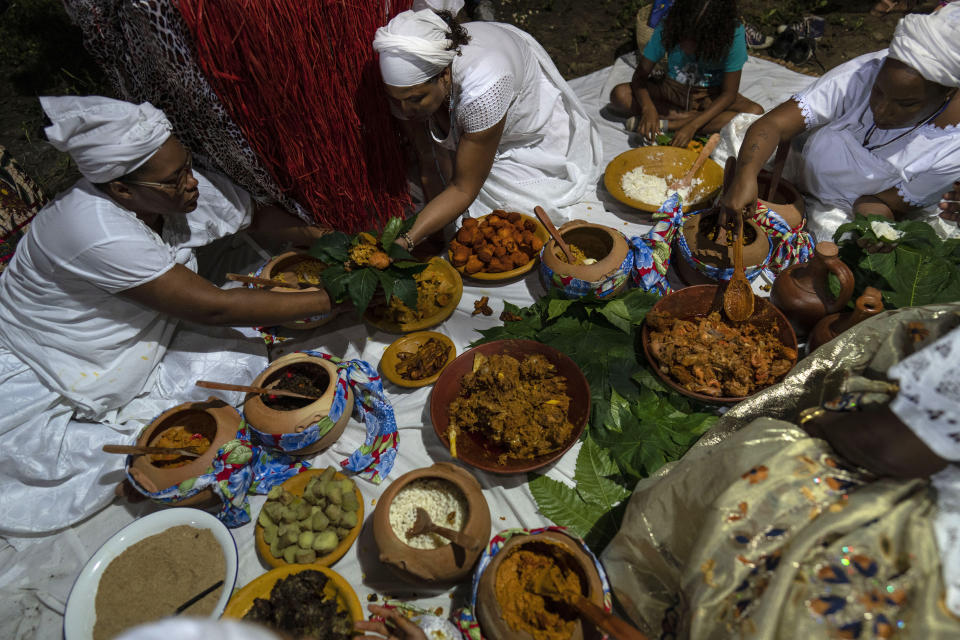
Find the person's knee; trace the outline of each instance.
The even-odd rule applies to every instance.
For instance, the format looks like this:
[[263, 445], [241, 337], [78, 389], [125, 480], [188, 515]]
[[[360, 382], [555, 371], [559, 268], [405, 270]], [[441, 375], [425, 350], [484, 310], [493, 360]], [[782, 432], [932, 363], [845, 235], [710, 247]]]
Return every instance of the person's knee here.
[[617, 85], [612, 89], [609, 97], [611, 106], [616, 109], [622, 111], [630, 111], [633, 99], [631, 87], [629, 83], [622, 83]]
[[750, 102], [744, 112], [745, 113], [756, 115], [761, 115], [765, 113], [764, 108], [760, 105], [754, 102]]

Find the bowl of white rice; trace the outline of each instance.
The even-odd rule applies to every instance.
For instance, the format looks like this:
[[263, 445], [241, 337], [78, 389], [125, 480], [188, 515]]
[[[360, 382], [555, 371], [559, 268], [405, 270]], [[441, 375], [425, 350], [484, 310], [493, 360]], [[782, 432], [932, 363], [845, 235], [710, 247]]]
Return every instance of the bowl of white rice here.
[[[394, 480], [378, 501], [373, 517], [373, 532], [381, 561], [396, 568], [404, 576], [416, 582], [454, 582], [469, 574], [490, 536], [491, 522], [488, 506], [478, 482], [468, 471], [455, 464], [443, 462], [412, 471]], [[480, 542], [479, 548], [468, 550], [453, 544], [444, 537], [431, 533], [410, 536], [409, 533], [415, 522], [417, 508], [425, 510], [434, 524], [463, 533]]]
[[[668, 187], [675, 181], [681, 179], [696, 160], [698, 153], [691, 150], [666, 146], [651, 146], [632, 149], [615, 157], [606, 168], [604, 181], [607, 191], [621, 202], [637, 209], [652, 212], [657, 211], [665, 200], [673, 193]], [[715, 161], [708, 159], [694, 176], [690, 188], [681, 192], [685, 211], [693, 210], [706, 204], [720, 189], [723, 179], [723, 170]]]

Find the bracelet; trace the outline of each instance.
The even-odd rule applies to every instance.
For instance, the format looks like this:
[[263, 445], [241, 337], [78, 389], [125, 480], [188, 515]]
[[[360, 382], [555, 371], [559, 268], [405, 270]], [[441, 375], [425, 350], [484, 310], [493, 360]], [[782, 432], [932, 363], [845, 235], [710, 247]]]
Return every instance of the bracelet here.
[[403, 239], [407, 245], [407, 251], [411, 251], [416, 245], [416, 243], [410, 237], [408, 232], [404, 232], [400, 234], [399, 233], [399, 237]]

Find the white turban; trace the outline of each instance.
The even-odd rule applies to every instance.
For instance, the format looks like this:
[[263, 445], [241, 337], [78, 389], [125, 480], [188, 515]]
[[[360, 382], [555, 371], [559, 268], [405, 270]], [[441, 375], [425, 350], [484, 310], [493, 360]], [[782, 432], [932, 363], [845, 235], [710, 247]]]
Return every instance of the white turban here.
[[406, 11], [397, 15], [384, 27], [378, 28], [373, 43], [373, 48], [380, 54], [379, 63], [384, 83], [391, 86], [406, 87], [420, 84], [434, 77], [450, 65], [456, 55], [456, 51], [447, 49], [453, 42], [447, 38], [450, 27], [432, 9], [416, 11]]
[[909, 14], [899, 22], [889, 48], [889, 57], [900, 61], [917, 71], [927, 80], [949, 87], [960, 87], [960, 4], [949, 4], [933, 14]]
[[137, 105], [131, 103], [98, 96], [65, 96], [61, 97], [41, 97], [39, 102], [53, 124], [44, 130], [53, 147], [70, 154], [76, 163], [81, 174], [95, 184], [106, 183], [126, 175], [142, 165], [155, 153], [171, 134], [172, 127], [163, 112], [147, 102]]
[[224, 619], [220, 620], [179, 617], [174, 617], [141, 625], [125, 632], [116, 640], [168, 640], [173, 637], [179, 640], [280, 640], [279, 636], [267, 629], [258, 625], [237, 620]]

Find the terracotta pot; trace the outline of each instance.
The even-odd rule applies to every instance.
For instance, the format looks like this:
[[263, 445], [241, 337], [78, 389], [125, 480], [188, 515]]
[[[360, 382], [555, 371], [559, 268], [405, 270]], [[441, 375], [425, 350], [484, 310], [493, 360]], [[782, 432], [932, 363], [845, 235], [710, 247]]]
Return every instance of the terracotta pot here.
[[[282, 280], [290, 282], [296, 281], [295, 265], [302, 262], [324, 263], [306, 253], [291, 251], [278, 255], [267, 262], [260, 275], [261, 278]], [[290, 322], [279, 325], [286, 328], [301, 330], [312, 329], [330, 322], [335, 316], [331, 314], [329, 317], [311, 322]], [[312, 286], [292, 287], [263, 287], [273, 292], [286, 293], [305, 291], [319, 291], [322, 287]]]
[[864, 291], [856, 301], [854, 312], [837, 313], [826, 316], [817, 323], [810, 335], [807, 348], [810, 353], [860, 322], [880, 313], [884, 310], [881, 291], [873, 287], [866, 287]]
[[[609, 227], [580, 220], [573, 220], [562, 225], [558, 230], [566, 243], [576, 245], [588, 257], [597, 261], [591, 265], [572, 265], [557, 256], [562, 253], [552, 237], [547, 243], [541, 255], [543, 263], [559, 276], [570, 276], [594, 284], [597, 289], [615, 275], [627, 256], [629, 248], [623, 233]], [[629, 284], [629, 277], [606, 296], [610, 297], [616, 295]]]
[[[569, 563], [568, 567], [579, 574], [582, 594], [599, 607], [604, 608], [602, 585], [600, 577], [590, 556], [569, 536], [556, 531], [548, 531], [533, 535], [516, 535], [510, 538], [492, 559], [480, 578], [477, 596], [477, 617], [485, 637], [500, 640], [534, 640], [530, 634], [512, 629], [503, 618], [502, 611], [495, 589], [497, 572], [502, 562], [514, 551], [522, 548], [556, 554], [560, 553]], [[575, 640], [600, 638], [601, 634], [594, 626], [577, 621], [570, 639]]]
[[[279, 358], [271, 364], [252, 381], [252, 386], [269, 387], [276, 385], [289, 366], [308, 364], [318, 367], [326, 373], [327, 381], [326, 387], [319, 399], [297, 409], [285, 410], [274, 409], [266, 405], [259, 394], [248, 394], [243, 406], [244, 416], [250, 425], [260, 431], [275, 435], [298, 433], [317, 423], [329, 413], [336, 390], [337, 374], [336, 365], [328, 360], [303, 353], [292, 353]], [[340, 437], [351, 415], [353, 406], [353, 391], [348, 387], [347, 392], [347, 408], [331, 430], [312, 445], [295, 451], [288, 451], [287, 454], [305, 456], [315, 454], [331, 445]]]
[[[476, 479], [462, 467], [449, 462], [441, 462], [428, 467], [409, 472], [392, 482], [377, 503], [373, 516], [373, 532], [381, 561], [400, 570], [401, 575], [416, 581], [435, 582], [454, 582], [468, 576], [491, 535], [491, 521], [488, 504]], [[445, 545], [436, 549], [417, 549], [408, 545], [396, 535], [389, 521], [390, 506], [400, 490], [411, 482], [424, 478], [435, 478], [448, 481], [460, 489], [466, 500], [468, 510], [462, 532], [481, 542], [480, 548], [471, 552], [452, 544]]]
[[[721, 269], [731, 268], [733, 264], [733, 247], [711, 240], [708, 234], [714, 229], [717, 210], [709, 209], [700, 214], [696, 214], [685, 219], [682, 232], [693, 257], [706, 264]], [[744, 230], [746, 242], [743, 249], [743, 260], [746, 270], [755, 269], [764, 262], [770, 251], [770, 242], [766, 232], [751, 218], [744, 221]], [[688, 284], [714, 284], [716, 281], [690, 265], [680, 251], [674, 248], [672, 262], [679, 276]]]
[[[850, 300], [854, 287], [854, 276], [848, 266], [839, 258], [837, 245], [831, 242], [821, 242], [816, 245], [813, 256], [809, 262], [796, 264], [781, 272], [774, 282], [770, 296], [771, 302], [784, 313], [793, 325], [799, 337], [807, 335], [820, 319], [829, 314], [839, 312]], [[835, 299], [830, 292], [828, 277], [830, 273], [834, 274], [840, 282], [841, 292]]]
[[762, 198], [767, 195], [772, 177], [770, 172], [763, 170], [758, 177], [758, 192], [761, 196], [758, 201], [773, 210], [786, 220], [791, 228], [795, 228], [805, 219], [805, 203], [802, 195], [794, 185], [782, 179], [778, 183], [776, 193], [767, 199]]
[[[241, 423], [241, 417], [237, 410], [218, 399], [211, 397], [205, 402], [185, 403], [172, 408], [161, 414], [143, 430], [136, 442], [136, 446], [152, 446], [162, 433], [174, 427], [180, 426], [193, 433], [200, 433], [210, 441], [210, 446], [202, 455], [179, 467], [167, 468], [155, 465], [152, 456], [146, 455], [135, 456], [130, 467], [130, 474], [139, 487], [151, 493], [155, 493], [206, 473], [220, 447], [227, 442], [236, 438], [237, 431]], [[218, 499], [210, 487], [193, 496], [170, 504], [178, 506], [207, 506], [218, 503]]]

